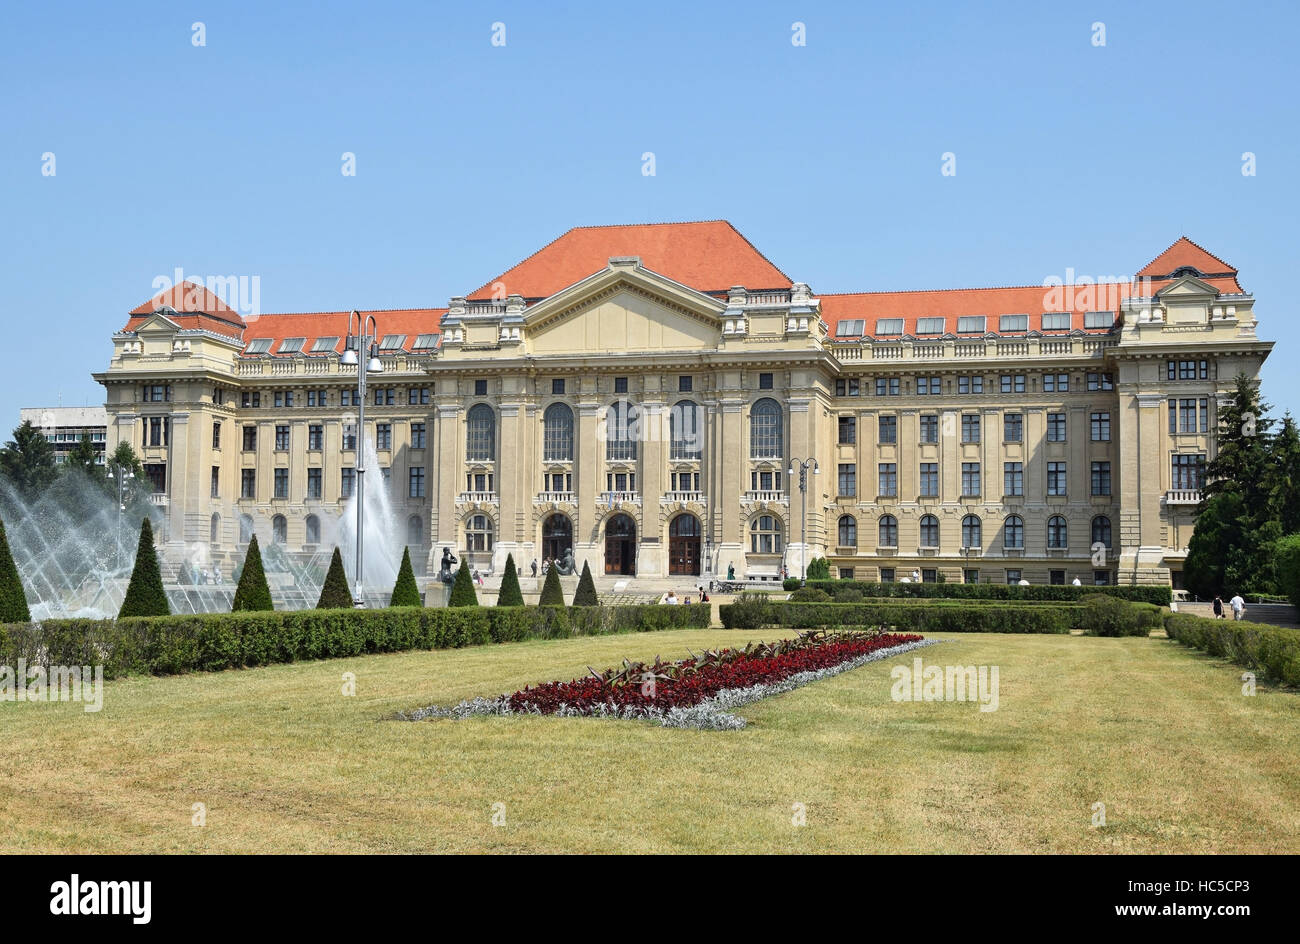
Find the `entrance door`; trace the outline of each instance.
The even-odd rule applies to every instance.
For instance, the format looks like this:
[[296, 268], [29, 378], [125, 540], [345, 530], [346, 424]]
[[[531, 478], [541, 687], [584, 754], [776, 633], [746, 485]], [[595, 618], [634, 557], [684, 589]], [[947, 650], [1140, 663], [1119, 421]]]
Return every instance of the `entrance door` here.
[[553, 561], [562, 561], [572, 548], [572, 523], [566, 515], [556, 513], [548, 517], [543, 524], [542, 536], [543, 558]]
[[618, 514], [608, 521], [605, 530], [605, 574], [630, 576], [635, 574], [636, 544], [636, 527], [634, 522], [628, 515]]
[[669, 530], [669, 574], [674, 575], [687, 575], [698, 576], [700, 572], [700, 522], [694, 515], [682, 514], [672, 520]]

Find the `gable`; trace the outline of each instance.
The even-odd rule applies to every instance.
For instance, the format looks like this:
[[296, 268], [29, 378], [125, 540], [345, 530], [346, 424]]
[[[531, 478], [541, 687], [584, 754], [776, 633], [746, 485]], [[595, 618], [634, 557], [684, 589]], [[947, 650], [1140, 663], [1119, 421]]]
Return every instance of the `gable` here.
[[537, 354], [567, 354], [629, 352], [655, 352], [714, 349], [718, 346], [720, 322], [708, 313], [691, 309], [626, 282], [621, 282], [576, 305], [539, 320], [527, 333], [529, 352]]

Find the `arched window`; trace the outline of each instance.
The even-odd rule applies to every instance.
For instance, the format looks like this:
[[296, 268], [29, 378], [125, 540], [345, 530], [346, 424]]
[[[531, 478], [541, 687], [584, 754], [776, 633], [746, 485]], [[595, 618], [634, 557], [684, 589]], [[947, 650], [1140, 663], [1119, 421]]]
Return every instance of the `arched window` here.
[[1091, 527], [1092, 541], [1093, 544], [1100, 544], [1107, 548], [1112, 547], [1112, 531], [1110, 519], [1106, 516], [1097, 516], [1092, 519]]
[[477, 404], [469, 410], [467, 415], [466, 458], [473, 461], [495, 460], [495, 412], [485, 404]]
[[557, 402], [552, 404], [545, 410], [543, 418], [544, 448], [544, 461], [571, 461], [573, 457], [574, 419], [572, 410], [567, 404]]
[[1006, 518], [1004, 524], [1004, 548], [1023, 549], [1024, 545], [1024, 528], [1023, 519], [1017, 515], [1011, 515]]
[[275, 515], [272, 520], [273, 542], [279, 544], [283, 544], [287, 543], [287, 521], [284, 515]]
[[213, 513], [210, 520], [210, 544], [215, 545], [219, 544], [220, 522], [220, 515], [217, 513]]
[[783, 454], [783, 412], [780, 404], [770, 398], [763, 398], [752, 405], [750, 419], [750, 446], [751, 458], [781, 458]]
[[637, 448], [639, 412], [633, 404], [625, 400], [620, 400], [609, 406], [606, 416], [606, 449], [607, 459], [616, 461], [635, 460], [637, 456]]
[[669, 415], [670, 431], [670, 459], [700, 459], [703, 449], [703, 408], [691, 401], [683, 400], [674, 405]]
[[937, 547], [939, 544], [939, 523], [937, 517], [933, 515], [924, 515], [920, 521], [920, 546], [925, 547]]
[[320, 543], [320, 522], [318, 516], [312, 514], [308, 514], [305, 520], [305, 544], [314, 545]]
[[253, 519], [248, 514], [242, 514], [239, 519], [239, 541], [242, 545], [248, 543], [252, 538], [254, 531]]
[[762, 515], [753, 519], [750, 526], [751, 538], [751, 553], [762, 554], [779, 554], [782, 550], [781, 520], [774, 516]]
[[879, 519], [878, 526], [878, 539], [881, 547], [898, 547], [898, 522], [894, 516], [886, 514]]
[[983, 529], [980, 525], [979, 515], [969, 515], [961, 519], [961, 547], [984, 547], [984, 542], [982, 538]]
[[1048, 547], [1056, 549], [1066, 548], [1068, 543], [1066, 518], [1059, 515], [1054, 515], [1048, 519]]
[[844, 515], [839, 518], [838, 525], [838, 544], [842, 547], [856, 547], [857, 541], [857, 525], [856, 518], [851, 515]]
[[406, 543], [410, 546], [418, 546], [422, 543], [423, 537], [423, 531], [421, 519], [418, 515], [410, 515], [407, 520], [407, 534]]
[[491, 551], [494, 543], [494, 526], [492, 521], [488, 516], [481, 514], [471, 515], [467, 522], [466, 527], [467, 550], [472, 551]]
[[691, 514], [681, 514], [674, 518], [670, 523], [669, 535], [673, 537], [700, 537], [701, 529], [699, 519]]

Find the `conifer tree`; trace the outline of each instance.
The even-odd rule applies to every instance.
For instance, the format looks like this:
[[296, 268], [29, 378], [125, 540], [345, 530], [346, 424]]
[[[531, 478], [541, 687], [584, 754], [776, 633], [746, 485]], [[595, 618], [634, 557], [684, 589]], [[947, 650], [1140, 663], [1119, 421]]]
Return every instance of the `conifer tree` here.
[[573, 601], [573, 606], [597, 606], [599, 602], [588, 562], [584, 560], [583, 568]]
[[525, 605], [517, 574], [516, 568], [512, 554], [508, 554], [505, 565], [505, 569], [497, 601], [497, 606], [520, 606]]
[[247, 611], [269, 611], [274, 609], [268, 584], [265, 575], [257, 538], [254, 534], [250, 540], [232, 607], [232, 612]]
[[138, 547], [131, 578], [119, 614], [119, 618], [157, 616], [170, 615], [170, 609], [164, 589], [150, 519], [144, 518], [142, 522]]
[[422, 605], [409, 554], [409, 548], [404, 548], [403, 556], [398, 575], [390, 599], [390, 606], [413, 606], [418, 607]]
[[457, 572], [448, 603], [448, 607], [473, 606], [478, 606], [477, 596], [467, 564], [463, 555]]
[[551, 606], [564, 607], [565, 603], [561, 584], [559, 578], [558, 570], [553, 564], [548, 570], [539, 602], [539, 606]]
[[339, 548], [335, 547], [316, 609], [336, 609], [351, 608], [354, 602], [348, 583]]
[[29, 622], [31, 618], [21, 581], [9, 547], [3, 521], [0, 519], [0, 623]]

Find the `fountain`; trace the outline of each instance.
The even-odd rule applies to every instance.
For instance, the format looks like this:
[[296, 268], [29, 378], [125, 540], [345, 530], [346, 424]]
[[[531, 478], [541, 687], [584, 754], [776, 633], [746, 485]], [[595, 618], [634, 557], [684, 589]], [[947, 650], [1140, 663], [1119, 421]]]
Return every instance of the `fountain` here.
[[[79, 471], [66, 471], [38, 500], [28, 502], [0, 479], [0, 508], [14, 560], [25, 589], [33, 619], [117, 616], [134, 564], [140, 518], [148, 514], [158, 534], [163, 518], [158, 508], [140, 499], [120, 515], [114, 497]], [[337, 519], [321, 515], [321, 542], [313, 553], [290, 552], [264, 534], [259, 538], [267, 580], [276, 610], [307, 609], [316, 605], [335, 544], [339, 546], [350, 581], [355, 567], [356, 496], [347, 501]], [[213, 581], [214, 554], [206, 541], [159, 546], [159, 560], [172, 613], [229, 612], [236, 586], [228, 569]], [[403, 549], [388, 490], [383, 483], [374, 446], [367, 444], [367, 485], [365, 497], [365, 596], [368, 607], [386, 606], [399, 569]]]

